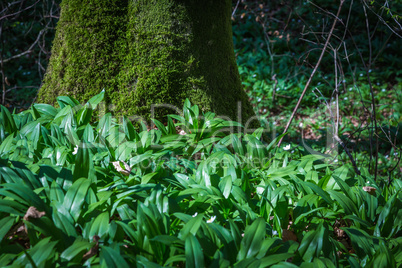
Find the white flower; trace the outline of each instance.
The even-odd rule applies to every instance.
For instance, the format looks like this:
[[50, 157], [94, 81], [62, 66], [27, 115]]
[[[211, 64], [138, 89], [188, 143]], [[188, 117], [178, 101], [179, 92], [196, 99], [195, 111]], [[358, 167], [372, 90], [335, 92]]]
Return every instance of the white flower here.
[[369, 72], [370, 73], [373, 71], [370, 69]]
[[289, 143], [288, 145], [286, 145], [283, 149], [287, 151], [288, 150], [292, 147], [291, 146]]
[[211, 223], [215, 221], [214, 220], [216, 219], [216, 216], [212, 216], [208, 221], [207, 219], [207, 223]]
[[[131, 171], [131, 169], [129, 165], [123, 161], [116, 161], [111, 163], [113, 164], [113, 165], [115, 169], [119, 172], [124, 175], [129, 175]], [[123, 163], [124, 167], [124, 169], [122, 168], [120, 163]]]
[[381, 83], [377, 82], [377, 86], [381, 85], [379, 84]]
[[349, 98], [345, 97], [344, 100], [347, 100]]
[[254, 78], [258, 75], [255, 74], [254, 73], [252, 77]]
[[278, 235], [278, 232], [276, 230], [272, 230], [272, 235], [274, 236]]
[[349, 87], [349, 91], [352, 91], [353, 90], [352, 86], [350, 89]]
[[75, 155], [77, 154], [78, 150], [79, 146], [78, 148], [78, 145], [76, 145], [72, 154]]
[[385, 158], [388, 158], [389, 156], [390, 155], [386, 155]]
[[179, 135], [186, 135], [186, 132], [183, 130], [182, 129], [179, 133]]
[[192, 215], [192, 217], [196, 217], [198, 214], [196, 211], [194, 215]]
[[387, 89], [382, 89], [382, 92], [385, 92], [386, 90]]
[[361, 78], [363, 75], [363, 73], [361, 73], [360, 76]]
[[299, 124], [299, 128], [302, 128], [303, 127], [303, 123], [301, 121]]

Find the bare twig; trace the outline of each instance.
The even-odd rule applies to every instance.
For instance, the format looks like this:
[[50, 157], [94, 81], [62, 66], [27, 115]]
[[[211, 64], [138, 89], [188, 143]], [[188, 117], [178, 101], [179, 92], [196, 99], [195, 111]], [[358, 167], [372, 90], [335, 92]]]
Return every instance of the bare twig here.
[[[385, 25], [396, 35], [400, 38], [402, 38], [402, 35], [399, 34], [393, 29], [391, 27], [380, 15], [375, 12], [367, 5], [366, 1], [362, 1], [363, 5], [368, 8], [371, 12], [375, 14], [381, 22]], [[398, 24], [398, 26], [401, 28], [398, 30], [402, 30], [402, 27], [396, 19], [393, 20]], [[384, 6], [388, 6], [388, 1], [386, 1], [384, 5]], [[390, 14], [392, 14], [391, 12]]]
[[21, 57], [32, 52], [34, 47], [38, 43], [41, 36], [45, 31], [47, 29], [44, 29], [39, 32], [39, 33], [36, 40], [34, 42], [27, 50], [19, 54], [13, 56], [9, 58], [2, 60], [1, 59], [1, 63], [4, 63], [14, 59], [17, 58]]
[[278, 82], [277, 77], [276, 79], [276, 74], [274, 74], [271, 79], [274, 80], [273, 93], [272, 98], [272, 102], [275, 106], [275, 97], [276, 89]]
[[355, 170], [356, 174], [361, 175], [361, 174], [353, 157], [349, 151], [348, 149], [343, 142], [338, 136], [339, 135], [335, 134], [334, 137], [337, 142], [342, 146], [349, 158]]
[[235, 14], [237, 9], [240, 2], [240, 0], [238, 0], [236, 5], [232, 13], [232, 19]]
[[4, 45], [2, 35], [3, 21], [0, 21], [0, 39], [1, 45], [0, 60], [2, 79], [2, 105], [5, 105], [6, 91], [6, 79], [4, 71], [3, 59], [3, 55]]
[[27, 10], [35, 6], [40, 0], [37, 0], [35, 3], [30, 6], [29, 6], [24, 9], [18, 11], [14, 13], [5, 15], [2, 17], [0, 17], [0, 20], [2, 20], [8, 17], [14, 16], [19, 14], [26, 10]]
[[[290, 125], [296, 113], [305, 94], [319, 66], [328, 46], [328, 45], [338, 19], [344, 0], [341, 0], [340, 3], [337, 13], [336, 18], [335, 18], [332, 26], [325, 44], [321, 54], [316, 65], [312, 72], [300, 97], [287, 124], [284, 131], [285, 134], [288, 130]], [[282, 143], [283, 137], [282, 137], [278, 143], [278, 147], [280, 147], [281, 143]]]
[[[370, 32], [370, 28], [365, 4], [363, 6], [364, 13], [365, 15], [367, 32], [369, 49], [369, 58], [368, 67], [364, 64], [366, 71], [366, 73], [369, 84], [371, 96], [372, 106], [372, 112], [371, 116], [374, 123], [375, 128], [374, 129], [374, 133], [376, 142], [375, 157], [375, 165], [374, 172], [375, 180], [377, 179], [378, 161], [379, 144], [378, 131], [378, 125], [376, 116], [376, 112], [375, 97], [370, 77], [369, 73], [369, 69], [371, 69], [372, 59], [372, 50]], [[370, 154], [370, 161], [372, 157], [372, 154]], [[374, 135], [370, 134], [371, 138]], [[371, 141], [370, 143], [370, 148], [371, 146]], [[371, 160], [370, 163], [371, 165]]]

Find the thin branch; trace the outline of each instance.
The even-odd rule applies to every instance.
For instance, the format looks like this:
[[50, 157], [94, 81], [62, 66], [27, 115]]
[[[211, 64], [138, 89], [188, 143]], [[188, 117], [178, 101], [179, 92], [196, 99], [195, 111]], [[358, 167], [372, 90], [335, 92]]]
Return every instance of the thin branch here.
[[335, 134], [334, 137], [337, 142], [342, 146], [349, 158], [355, 170], [356, 174], [361, 175], [361, 174], [353, 157], [350, 153], [348, 149], [341, 139], [339, 138], [337, 134]]
[[[368, 66], [364, 65], [366, 70], [366, 73], [369, 84], [372, 102], [372, 120], [374, 123], [375, 128], [374, 129], [374, 133], [376, 137], [375, 161], [375, 167], [374, 172], [375, 182], [377, 178], [378, 162], [379, 143], [378, 132], [378, 125], [376, 116], [376, 112], [375, 97], [374, 92], [371, 81], [369, 71], [370, 68], [371, 70], [372, 58], [372, 49], [370, 35], [370, 30], [368, 18], [365, 5], [363, 5], [364, 14], [365, 14], [367, 32], [369, 49], [369, 61]], [[370, 156], [370, 160], [371, 158], [373, 156]]]
[[8, 17], [9, 17], [20, 14], [21, 13], [24, 11], [29, 9], [35, 6], [40, 0], [37, 0], [35, 3], [28, 7], [24, 9], [18, 11], [14, 13], [6, 15], [0, 18], [0, 20], [2, 20]]
[[[400, 38], [402, 38], [402, 36], [399, 34], [393, 29], [391, 27], [380, 15], [375, 12], [369, 7], [365, 1], [362, 1], [365, 6], [373, 13], [377, 16], [380, 21], [385, 25], [395, 34]], [[402, 26], [398, 23], [397, 23], [400, 27]], [[395, 18], [394, 20], [396, 21]], [[401, 30], [402, 28], [400, 29]]]
[[232, 18], [235, 14], [237, 9], [240, 2], [240, 0], [238, 0], [238, 1], [232, 13]]
[[27, 50], [19, 54], [15, 55], [11, 57], [0, 61], [0, 63], [4, 63], [14, 59], [17, 58], [21, 57], [27, 54], [32, 52], [34, 47], [38, 43], [41, 36], [45, 31], [47, 29], [44, 29], [39, 32], [39, 33], [36, 40], [35, 41]]
[[[290, 125], [296, 113], [305, 94], [317, 70], [325, 53], [329, 43], [329, 41], [331, 37], [338, 19], [344, 0], [341, 0], [340, 3], [337, 13], [336, 18], [335, 18], [331, 29], [321, 54], [316, 65], [312, 72], [300, 97], [287, 124], [285, 128], [284, 132], [285, 134], [288, 130]], [[282, 143], [283, 137], [282, 137], [278, 143], [278, 147], [280, 147], [281, 143]]]
[[3, 54], [4, 48], [3, 37], [2, 33], [3, 27], [3, 21], [0, 21], [0, 40], [1, 44], [0, 61], [2, 62], [0, 62], [2, 78], [2, 105], [5, 105], [6, 91], [6, 79], [4, 71], [4, 67], [2, 59], [3, 59]]

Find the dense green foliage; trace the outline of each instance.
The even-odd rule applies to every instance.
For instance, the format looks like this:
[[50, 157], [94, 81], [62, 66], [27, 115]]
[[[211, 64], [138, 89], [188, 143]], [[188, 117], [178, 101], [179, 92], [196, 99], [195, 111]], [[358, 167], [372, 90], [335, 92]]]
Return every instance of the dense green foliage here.
[[162, 266], [195, 267], [292, 267], [314, 265], [322, 267], [350, 266], [357, 267], [394, 267], [402, 264], [401, 229], [402, 225], [401, 180], [374, 179], [363, 167], [361, 176], [354, 174], [349, 165], [334, 166], [324, 156], [307, 154], [301, 148], [276, 148], [276, 139], [269, 144], [264, 142], [262, 128], [250, 133], [242, 133], [240, 124], [217, 118], [211, 113], [204, 114], [187, 100], [184, 105], [182, 115], [170, 115], [166, 126], [155, 120], [156, 129], [148, 130], [145, 125], [137, 132], [127, 118], [115, 119], [108, 112], [98, 121], [92, 121], [92, 113], [103, 100], [104, 91], [82, 106], [70, 97], [58, 97], [59, 109], [45, 104], [34, 104], [30, 110], [11, 115], [6, 108], [0, 107], [0, 266], [61, 267], [82, 265], [112, 267], [158, 267]]
[[[401, 44], [393, 19], [399, 17], [400, 1], [389, 1], [387, 7], [376, 1], [345, 1], [340, 17], [344, 23], [351, 17], [347, 28], [338, 22], [330, 46], [296, 117], [296, 121], [286, 136], [287, 140], [281, 148], [276, 147], [278, 136], [303, 89], [325, 41], [339, 1], [247, 1], [233, 1], [233, 37], [239, 72], [248, 95], [265, 127], [249, 132], [239, 123], [222, 120], [185, 100], [185, 95], [172, 96], [185, 103], [182, 112], [166, 118], [166, 125], [154, 120], [155, 127], [143, 125], [136, 129], [128, 117], [117, 118], [105, 112], [103, 100], [111, 97], [101, 92], [84, 105], [71, 97], [57, 96], [56, 107], [45, 104], [36, 104], [20, 114], [0, 106], [0, 267], [30, 267], [102, 266], [107, 267], [311, 267], [402, 267], [402, 205], [401, 150], [402, 94], [400, 50]], [[8, 79], [6, 103], [11, 110], [31, 103], [35, 93], [30, 87], [38, 88], [50, 46], [52, 26], [56, 20], [54, 2], [25, 0], [20, 8], [34, 6], [16, 15], [1, 18], [2, 57], [8, 59], [26, 50], [41, 32], [40, 44], [27, 54], [4, 63], [3, 70]], [[81, 40], [74, 45], [78, 52], [82, 46], [90, 47], [94, 54], [106, 50], [110, 60], [98, 58], [100, 65], [92, 74], [99, 83], [106, 72], [111, 72], [121, 51], [102, 45], [102, 38], [85, 42], [87, 36], [84, 32]], [[325, 144], [338, 118], [328, 113], [327, 104], [339, 106], [339, 136], [349, 149], [361, 175], [357, 175], [345, 150], [336, 143]], [[148, 62], [141, 62], [138, 67], [115, 73], [117, 79], [105, 82], [104, 88], [119, 85], [119, 75], [136, 74]], [[166, 48], [164, 40], [144, 38], [141, 44], [150, 51], [158, 52], [155, 47]], [[153, 61], [166, 66], [186, 67], [187, 59], [171, 62], [169, 57], [153, 57]], [[373, 94], [379, 128], [375, 134], [371, 107]], [[5, 14], [17, 14], [18, 5], [8, 5]], [[370, 40], [367, 32], [363, 4], [368, 10]], [[100, 29], [119, 34], [114, 23]], [[101, 19], [108, 20], [108, 9], [99, 7]], [[88, 72], [80, 57], [76, 59], [82, 73]], [[378, 158], [375, 158], [375, 139], [380, 138]], [[83, 24], [90, 20], [66, 14]], [[138, 17], [138, 25], [153, 23]], [[338, 56], [336, 72], [334, 69], [334, 50]], [[377, 178], [372, 170], [376, 160], [378, 164]], [[166, 35], [173, 40], [180, 41], [179, 35]], [[122, 54], [131, 60], [138, 60], [135, 55]], [[93, 85], [94, 92], [98, 93], [101, 87]], [[205, 12], [195, 12], [200, 20]], [[149, 83], [155, 77], [143, 76]]]
[[[402, 45], [399, 22], [394, 20], [396, 14], [400, 14], [400, 1], [389, 2], [390, 11], [385, 14], [383, 5], [378, 1], [345, 1], [341, 11], [326, 53], [304, 97], [286, 138], [300, 144], [307, 144], [317, 151], [335, 156], [340, 153], [346, 156], [344, 148], [337, 142], [330, 142], [335, 132], [351, 153], [357, 167], [369, 167], [371, 174], [375, 174], [375, 165], [379, 174], [392, 178], [401, 176], [402, 112], [402, 82], [401, 75], [402, 65], [400, 49]], [[234, 43], [239, 69], [243, 84], [263, 125], [275, 133], [282, 133], [315, 65], [330, 31], [340, 1], [270, 1], [266, 3], [251, 1], [240, 1], [233, 18]], [[378, 138], [378, 153], [376, 143]]]

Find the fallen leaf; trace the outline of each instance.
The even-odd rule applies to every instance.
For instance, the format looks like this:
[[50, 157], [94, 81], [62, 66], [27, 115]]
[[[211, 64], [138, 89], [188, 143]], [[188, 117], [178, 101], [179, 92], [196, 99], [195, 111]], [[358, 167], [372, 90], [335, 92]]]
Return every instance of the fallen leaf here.
[[45, 212], [41, 212], [37, 210], [38, 209], [32, 206], [27, 210], [27, 211], [24, 217], [23, 218], [24, 220], [29, 221], [29, 218], [33, 218], [35, 219], [43, 217], [46, 213]]
[[282, 231], [282, 239], [284, 242], [292, 240], [293, 241], [297, 241], [297, 237], [294, 233], [293, 231], [284, 229]]
[[93, 256], [94, 256], [98, 253], [99, 247], [99, 241], [100, 237], [96, 235], [94, 236], [93, 237], [93, 241], [96, 242], [95, 246], [90, 249], [89, 251], [84, 254], [82, 258], [84, 261], [92, 257]]
[[365, 191], [372, 195], [375, 195], [376, 188], [369, 186], [364, 186], [363, 189]]
[[[113, 165], [118, 172], [124, 175], [128, 175], [127, 176], [131, 173], [131, 169], [129, 165], [126, 162], [122, 161], [116, 161], [112, 162]], [[124, 165], [124, 168], [122, 168], [121, 163]]]

